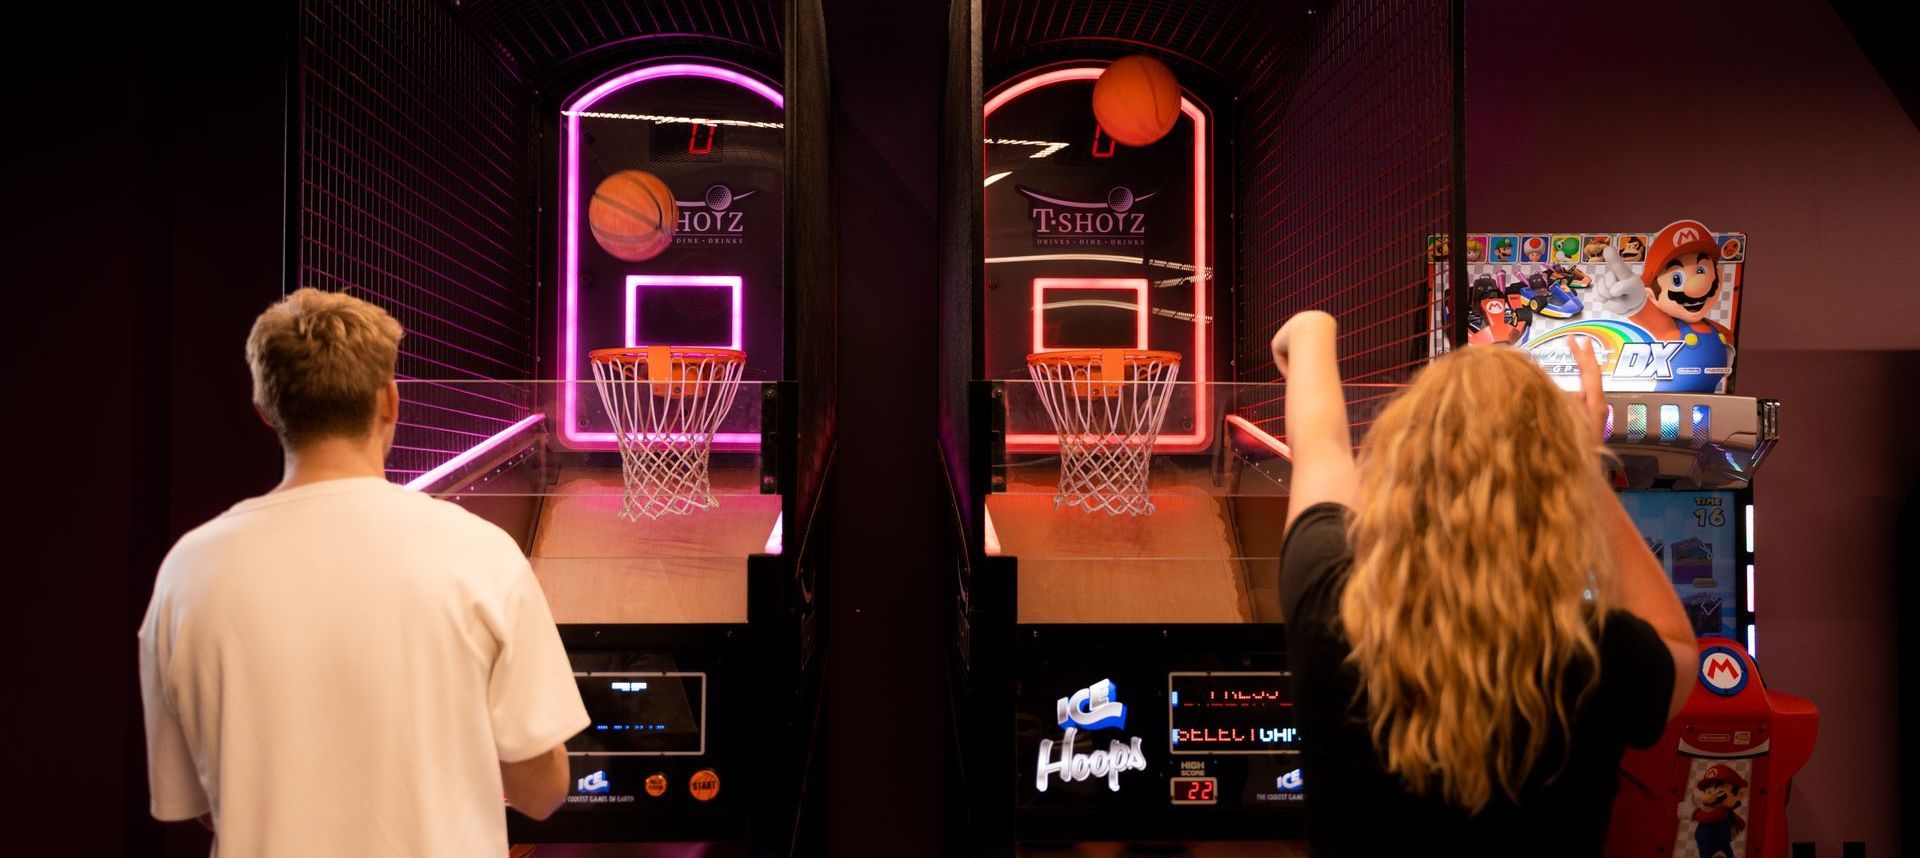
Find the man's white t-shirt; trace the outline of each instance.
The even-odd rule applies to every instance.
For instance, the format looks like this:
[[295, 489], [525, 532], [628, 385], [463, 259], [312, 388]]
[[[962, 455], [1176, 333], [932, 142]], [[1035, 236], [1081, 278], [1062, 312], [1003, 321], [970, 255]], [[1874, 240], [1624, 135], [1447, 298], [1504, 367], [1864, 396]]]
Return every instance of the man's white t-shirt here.
[[165, 821], [214, 814], [218, 851], [232, 856], [502, 856], [507, 846], [499, 762], [528, 760], [562, 743], [589, 724], [543, 593], [515, 542], [498, 528], [456, 506], [373, 477], [321, 481], [244, 501], [180, 539], [162, 564], [139, 638], [153, 815]]

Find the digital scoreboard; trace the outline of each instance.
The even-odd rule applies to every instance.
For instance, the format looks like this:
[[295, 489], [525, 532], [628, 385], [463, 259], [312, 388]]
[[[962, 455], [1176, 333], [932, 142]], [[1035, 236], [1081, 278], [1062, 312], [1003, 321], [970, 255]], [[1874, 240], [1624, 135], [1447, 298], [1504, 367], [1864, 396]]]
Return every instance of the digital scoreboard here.
[[1284, 671], [1235, 673], [1169, 673], [1169, 753], [1174, 754], [1261, 754], [1297, 753], [1298, 731], [1295, 726], [1289, 674]]
[[697, 755], [705, 752], [706, 674], [697, 672], [613, 673], [575, 673], [576, 683], [592, 723], [568, 745], [571, 753], [593, 756], [630, 755]]

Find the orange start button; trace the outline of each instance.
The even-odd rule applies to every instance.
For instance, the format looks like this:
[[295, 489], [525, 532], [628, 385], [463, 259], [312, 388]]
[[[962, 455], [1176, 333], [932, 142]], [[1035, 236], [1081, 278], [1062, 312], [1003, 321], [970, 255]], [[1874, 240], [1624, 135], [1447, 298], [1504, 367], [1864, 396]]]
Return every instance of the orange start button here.
[[720, 789], [720, 781], [716, 772], [710, 769], [703, 769], [694, 773], [689, 782], [689, 789], [691, 794], [696, 800], [704, 802], [709, 801], [716, 797]]
[[660, 797], [667, 791], [668, 783], [666, 776], [662, 773], [656, 773], [647, 777], [644, 782], [644, 787], [647, 794], [652, 797]]

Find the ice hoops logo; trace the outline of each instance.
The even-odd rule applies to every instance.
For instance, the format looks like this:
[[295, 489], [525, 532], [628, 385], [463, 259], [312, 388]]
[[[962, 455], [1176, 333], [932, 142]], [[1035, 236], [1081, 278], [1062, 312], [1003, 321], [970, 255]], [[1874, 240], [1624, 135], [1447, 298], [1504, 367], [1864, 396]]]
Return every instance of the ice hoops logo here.
[[1045, 739], [1040, 742], [1035, 782], [1037, 791], [1046, 792], [1051, 775], [1058, 774], [1062, 782], [1071, 783], [1083, 781], [1091, 777], [1105, 778], [1111, 791], [1120, 791], [1120, 773], [1131, 770], [1143, 771], [1147, 768], [1140, 737], [1131, 737], [1126, 743], [1117, 738], [1110, 740], [1108, 748], [1079, 754], [1074, 748], [1079, 730], [1125, 729], [1126, 706], [1114, 700], [1115, 686], [1110, 680], [1104, 679], [1057, 701], [1056, 712], [1058, 724], [1064, 728], [1058, 758], [1054, 759], [1054, 739]]
[[1748, 676], [1744, 663], [1738, 653], [1728, 647], [1716, 646], [1705, 650], [1700, 656], [1700, 679], [1703, 686], [1709, 691], [1721, 696], [1735, 696], [1747, 686]]
[[1127, 712], [1125, 705], [1113, 700], [1114, 687], [1110, 680], [1103, 679], [1099, 682], [1078, 691], [1070, 697], [1057, 700], [1057, 722], [1062, 728], [1071, 726], [1091, 731], [1109, 728], [1124, 729]]
[[740, 202], [755, 195], [757, 190], [738, 191], [724, 184], [714, 184], [708, 187], [701, 200], [675, 200], [678, 210], [678, 221], [674, 237], [675, 243], [702, 245], [739, 245], [745, 243], [746, 233], [745, 212], [736, 207]]
[[1120, 185], [1110, 189], [1105, 199], [1094, 201], [1073, 200], [1050, 195], [1026, 186], [1017, 186], [1016, 191], [1028, 199], [1033, 243], [1037, 246], [1055, 245], [1145, 246], [1147, 228], [1146, 213], [1137, 207], [1158, 193], [1136, 194], [1129, 188]]

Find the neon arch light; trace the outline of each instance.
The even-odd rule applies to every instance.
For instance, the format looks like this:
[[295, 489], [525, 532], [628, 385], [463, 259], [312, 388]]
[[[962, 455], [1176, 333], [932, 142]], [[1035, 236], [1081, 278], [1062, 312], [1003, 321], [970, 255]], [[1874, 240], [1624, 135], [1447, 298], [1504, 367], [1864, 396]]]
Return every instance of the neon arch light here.
[[[1212, 192], [1207, 180], [1208, 125], [1206, 113], [1183, 94], [1180, 103], [1182, 113], [1194, 123], [1193, 170], [1193, 269], [1195, 273], [1193, 347], [1186, 364], [1193, 367], [1194, 397], [1194, 430], [1183, 434], [1160, 434], [1157, 447], [1190, 451], [1204, 448], [1211, 438], [1211, 390], [1207, 383], [1210, 379], [1207, 301], [1209, 289], [1201, 285], [1200, 278], [1208, 269], [1208, 229], [1207, 208]], [[1062, 83], [1097, 79], [1106, 69], [1092, 66], [1057, 69], [1020, 80], [992, 97], [983, 106], [983, 125], [996, 109], [1033, 90]], [[1049, 433], [1013, 433], [1006, 437], [1008, 448], [1043, 449], [1058, 446], [1058, 436]]]
[[[783, 94], [759, 79], [728, 68], [697, 63], [667, 63], [630, 70], [602, 82], [561, 106], [565, 120], [566, 156], [564, 168], [567, 194], [562, 242], [565, 249], [563, 304], [562, 315], [565, 321], [560, 355], [563, 377], [561, 433], [569, 445], [611, 445], [616, 442], [613, 432], [586, 432], [578, 430], [579, 359], [578, 327], [579, 307], [578, 303], [580, 210], [580, 115], [604, 98], [627, 87], [654, 80], [688, 77], [723, 81], [758, 94], [778, 109], [784, 109]], [[760, 433], [716, 433], [714, 443], [722, 445], [758, 445]], [[736, 301], [734, 312], [737, 316], [741, 309]]]

